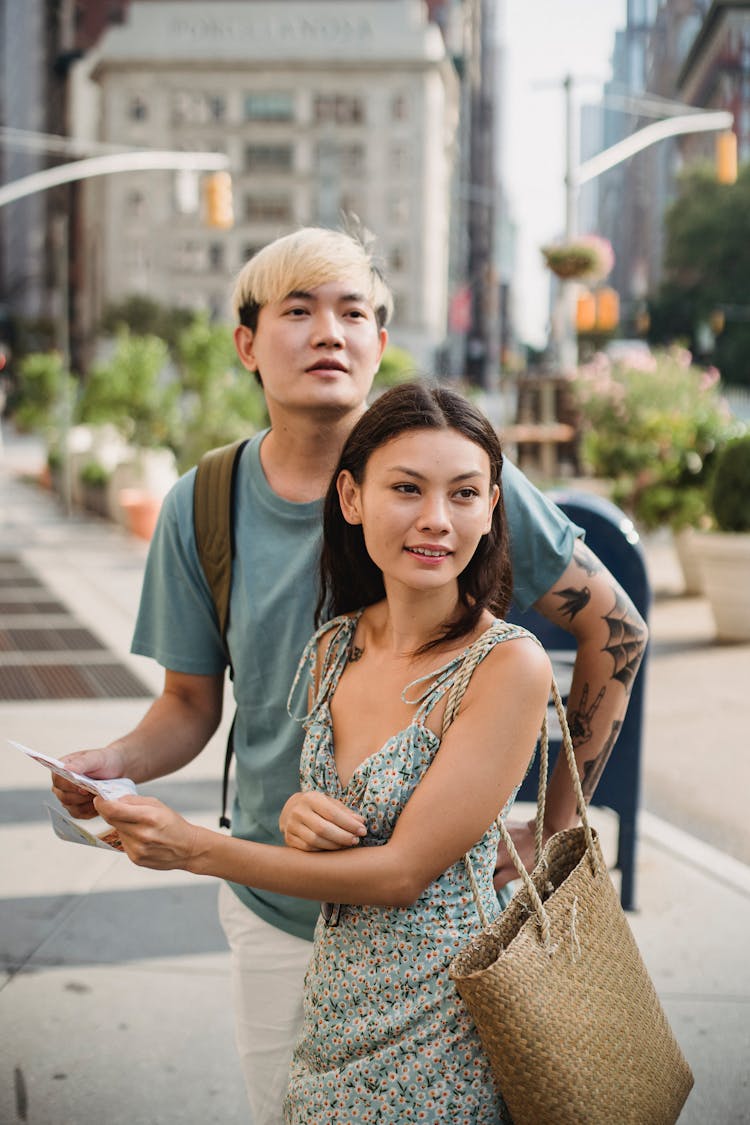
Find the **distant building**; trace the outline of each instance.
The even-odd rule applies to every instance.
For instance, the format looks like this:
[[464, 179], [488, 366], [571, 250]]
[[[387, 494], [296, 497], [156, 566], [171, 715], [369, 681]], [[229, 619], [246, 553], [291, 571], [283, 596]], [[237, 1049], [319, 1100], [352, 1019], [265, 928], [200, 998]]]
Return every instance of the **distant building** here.
[[[612, 242], [616, 264], [608, 281], [619, 293], [621, 328], [624, 334], [632, 333], [632, 323], [646, 294], [647, 286], [646, 249], [644, 239], [644, 209], [648, 203], [648, 193], [645, 185], [642, 160], [637, 156], [603, 174], [599, 182], [600, 232]], [[615, 36], [612, 81], [605, 86], [604, 142], [606, 148], [621, 140], [647, 122], [639, 121], [637, 99], [643, 97], [647, 86], [648, 47], [660, 0], [628, 0], [626, 27]], [[631, 107], [627, 109], [627, 99], [634, 99]]]
[[[687, 102], [706, 109], [731, 111], [734, 116], [734, 130], [737, 136], [738, 160], [742, 162], [750, 160], [750, 2], [743, 3], [738, 0], [714, 0], [683, 58], [675, 83], [680, 95]], [[713, 154], [713, 137], [694, 138], [688, 149], [690, 153]]]
[[[51, 133], [59, 122], [60, 86], [53, 67], [58, 53], [55, 21], [46, 0], [27, 0], [23, 4], [0, 0], [0, 124], [9, 129]], [[39, 193], [0, 209], [0, 337], [9, 332], [11, 320], [51, 320], [54, 313], [53, 259], [48, 232], [49, 215], [53, 199]], [[0, 150], [0, 179], [9, 183], [45, 168], [48, 162], [45, 152], [25, 146], [18, 140], [4, 136]]]
[[[628, 4], [628, 25], [616, 43], [613, 81], [604, 92], [612, 102], [622, 98], [621, 110], [607, 110], [608, 145], [666, 115], [685, 112], [681, 106], [734, 109], [737, 123], [743, 120], [741, 105], [744, 90], [745, 106], [750, 106], [750, 86], [741, 77], [750, 46], [748, 35], [750, 4], [705, 0], [646, 0]], [[614, 243], [616, 262], [611, 281], [621, 296], [622, 332], [632, 332], [649, 296], [657, 291], [662, 280], [666, 252], [664, 214], [675, 196], [677, 172], [686, 163], [699, 157], [713, 157], [715, 134], [689, 134], [659, 142], [601, 176], [600, 228]], [[628, 98], [632, 99], [631, 108], [626, 112]]]
[[458, 79], [443, 36], [420, 0], [240, 2], [221, 0], [207, 4], [133, 0], [121, 25], [109, 28], [77, 68], [72, 83], [77, 128], [92, 133], [98, 141], [134, 147], [225, 152], [229, 156], [234, 188], [235, 225], [229, 231], [209, 230], [198, 215], [179, 211], [173, 173], [128, 173], [91, 180], [85, 187], [85, 264], [79, 313], [83, 330], [91, 333], [105, 305], [139, 291], [161, 302], [206, 309], [214, 317], [227, 317], [230, 279], [254, 251], [276, 236], [306, 224], [339, 225], [341, 211], [354, 212], [377, 236], [397, 304], [391, 339], [412, 351], [420, 364], [428, 369], [445, 336], [447, 314], [450, 196], [459, 105]]
[[[97, 40], [103, 29], [121, 19], [128, 0], [0, 0], [0, 123], [4, 128], [0, 150], [0, 182], [10, 183], [74, 157], [46, 144], [44, 135], [63, 136], [68, 132], [67, 75], [74, 60]], [[49, 347], [66, 313], [60, 306], [60, 274], [64, 268], [64, 246], [56, 237], [56, 220], [74, 210], [75, 187], [69, 186], [32, 194], [0, 209], [0, 339], [23, 348]], [[75, 276], [75, 237], [70, 238], [71, 282]]]

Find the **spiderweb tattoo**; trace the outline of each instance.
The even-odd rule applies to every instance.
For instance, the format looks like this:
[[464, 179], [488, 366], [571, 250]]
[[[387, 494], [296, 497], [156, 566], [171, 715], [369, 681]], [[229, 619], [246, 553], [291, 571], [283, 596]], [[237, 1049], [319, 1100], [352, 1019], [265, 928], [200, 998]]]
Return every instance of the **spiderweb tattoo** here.
[[629, 602], [615, 590], [615, 606], [604, 618], [609, 628], [609, 639], [603, 650], [609, 653], [614, 662], [614, 670], [612, 678], [620, 682], [628, 693], [638, 669], [645, 646], [644, 629], [628, 617]]

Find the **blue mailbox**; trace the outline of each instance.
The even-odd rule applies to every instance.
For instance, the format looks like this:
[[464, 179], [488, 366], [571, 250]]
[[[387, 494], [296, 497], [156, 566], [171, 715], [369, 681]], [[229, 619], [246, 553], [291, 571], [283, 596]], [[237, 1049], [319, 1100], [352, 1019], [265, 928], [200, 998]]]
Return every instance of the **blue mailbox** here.
[[[648, 647], [633, 685], [627, 712], [619, 736], [592, 799], [592, 804], [610, 808], [619, 815], [617, 865], [621, 872], [621, 903], [625, 910], [635, 909], [635, 862], [637, 815], [640, 793], [640, 767], [645, 676]], [[548, 495], [573, 521], [585, 530], [587, 543], [628, 594], [643, 618], [647, 621], [651, 595], [642, 547], [631, 520], [614, 504], [598, 496], [576, 491], [557, 491]], [[532, 609], [522, 614], [512, 609], [509, 619], [525, 626], [538, 637], [550, 654], [563, 698], [567, 693], [577, 643], [571, 634], [556, 626]], [[519, 792], [519, 800], [536, 801], [539, 771], [536, 762]], [[551, 767], [561, 742], [550, 729]]]

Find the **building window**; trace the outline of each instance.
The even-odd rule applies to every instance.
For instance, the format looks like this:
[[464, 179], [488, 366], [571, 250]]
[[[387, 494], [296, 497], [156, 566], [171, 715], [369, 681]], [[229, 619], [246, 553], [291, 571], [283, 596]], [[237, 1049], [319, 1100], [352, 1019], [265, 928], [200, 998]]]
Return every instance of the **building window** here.
[[178, 273], [192, 273], [203, 272], [205, 265], [205, 257], [202, 245], [194, 240], [184, 240], [177, 243], [175, 250], [174, 267]]
[[128, 116], [131, 121], [145, 121], [148, 115], [148, 108], [146, 103], [142, 97], [137, 95], [130, 98], [128, 105]]
[[172, 101], [171, 118], [173, 125], [203, 125], [223, 121], [226, 114], [226, 101], [223, 96], [211, 95], [198, 91], [179, 91], [174, 94]]
[[244, 212], [245, 220], [249, 222], [288, 222], [292, 220], [292, 209], [290, 199], [275, 195], [245, 195]]
[[245, 97], [245, 119], [249, 121], [292, 121], [294, 117], [294, 102], [292, 93], [265, 91], [267, 92], [248, 93]]
[[258, 253], [263, 244], [248, 244], [243, 247], [241, 263], [239, 264], [243, 265]]
[[397, 273], [403, 272], [406, 267], [406, 257], [402, 247], [394, 246], [390, 251], [388, 258], [388, 267], [390, 272]]
[[127, 193], [125, 203], [126, 213], [130, 218], [139, 219], [144, 217], [146, 212], [146, 201], [143, 192], [139, 190], [132, 190]]
[[225, 260], [225, 248], [223, 243], [215, 242], [208, 245], [208, 265], [210, 270], [214, 272], [223, 271]]
[[226, 101], [224, 97], [219, 95], [207, 97], [209, 114], [212, 121], [219, 122], [224, 120], [226, 115]]
[[391, 101], [391, 119], [395, 122], [400, 122], [408, 120], [409, 112], [408, 100], [404, 94], [395, 94]]
[[314, 101], [313, 110], [314, 121], [318, 123], [357, 124], [364, 122], [364, 109], [363, 100], [356, 96], [334, 95], [317, 95]]
[[316, 161], [318, 169], [322, 172], [335, 172], [338, 176], [360, 177], [365, 174], [365, 146], [359, 143], [343, 144], [338, 144], [329, 140], [323, 140], [316, 147]]
[[391, 145], [389, 151], [389, 165], [391, 173], [402, 175], [407, 173], [409, 169], [409, 151], [408, 146], [399, 143]]
[[389, 214], [389, 221], [399, 224], [407, 224], [409, 221], [409, 205], [407, 197], [402, 193], [395, 193], [390, 196], [388, 204]]
[[283, 172], [291, 170], [293, 162], [293, 149], [291, 145], [285, 144], [247, 144], [245, 151], [245, 170], [249, 172]]

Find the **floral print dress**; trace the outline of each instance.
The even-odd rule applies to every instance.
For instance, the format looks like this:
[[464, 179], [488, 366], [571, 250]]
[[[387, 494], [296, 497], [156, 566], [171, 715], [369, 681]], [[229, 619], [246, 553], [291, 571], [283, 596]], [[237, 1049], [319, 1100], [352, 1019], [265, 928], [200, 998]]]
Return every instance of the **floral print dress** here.
[[[446, 1125], [492, 1125], [510, 1120], [493, 1079], [475, 1029], [447, 972], [450, 961], [481, 927], [463, 859], [435, 880], [412, 906], [394, 907], [324, 904], [316, 929], [313, 954], [305, 982], [303, 1027], [293, 1056], [284, 1118], [289, 1125], [442, 1123]], [[329, 630], [333, 632], [314, 705], [304, 720], [306, 731], [301, 761], [301, 787], [322, 790], [361, 812], [369, 830], [359, 846], [380, 846], [388, 841], [398, 817], [438, 750], [440, 738], [425, 725], [425, 718], [451, 686], [466, 654], [480, 646], [482, 659], [495, 645], [525, 632], [498, 620], [461, 655], [405, 689], [404, 699], [417, 705], [411, 723], [358, 766], [346, 787], [341, 786], [334, 759], [330, 700], [347, 662], [359, 615], [336, 618], [318, 631], [307, 646], [298, 671], [314, 671], [318, 638]], [[499, 837], [494, 823], [470, 853], [483, 907], [489, 921], [501, 912], [492, 882]]]

